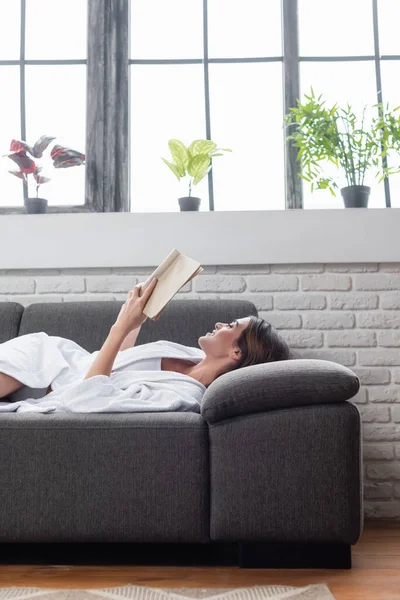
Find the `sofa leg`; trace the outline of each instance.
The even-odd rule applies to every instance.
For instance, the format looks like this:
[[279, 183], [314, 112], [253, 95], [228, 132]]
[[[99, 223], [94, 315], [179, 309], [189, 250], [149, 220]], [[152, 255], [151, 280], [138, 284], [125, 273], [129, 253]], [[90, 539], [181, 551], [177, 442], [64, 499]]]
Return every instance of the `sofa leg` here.
[[240, 568], [266, 568], [301, 569], [305, 568], [320, 569], [351, 569], [352, 565], [351, 560], [351, 545], [344, 543], [308, 543], [274, 542], [269, 543], [265, 542], [239, 542], [238, 555], [238, 560]]

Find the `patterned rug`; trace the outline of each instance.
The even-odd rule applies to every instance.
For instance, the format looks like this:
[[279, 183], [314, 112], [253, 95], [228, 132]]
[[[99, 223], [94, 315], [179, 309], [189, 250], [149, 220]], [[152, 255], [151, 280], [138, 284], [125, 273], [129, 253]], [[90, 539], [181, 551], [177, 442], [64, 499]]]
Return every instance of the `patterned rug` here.
[[61, 589], [16, 587], [0, 588], [0, 600], [26, 600], [30, 599], [41, 600], [175, 600], [193, 599], [200, 600], [205, 598], [215, 600], [262, 600], [266, 598], [270, 600], [292, 599], [299, 600], [334, 600], [334, 596], [330, 592], [328, 587], [324, 584], [314, 584], [304, 587], [282, 586], [278, 585], [270, 586], [258, 586], [243, 588], [155, 588], [131, 585], [99, 589]]

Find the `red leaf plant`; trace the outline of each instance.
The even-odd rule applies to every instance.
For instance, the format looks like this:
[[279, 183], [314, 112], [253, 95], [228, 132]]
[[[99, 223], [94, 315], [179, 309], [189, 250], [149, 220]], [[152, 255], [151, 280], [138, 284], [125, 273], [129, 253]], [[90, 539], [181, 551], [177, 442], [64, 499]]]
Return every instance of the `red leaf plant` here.
[[[38, 197], [38, 190], [40, 185], [48, 182], [52, 179], [39, 174], [43, 167], [37, 165], [33, 159], [42, 158], [43, 152], [56, 137], [41, 136], [32, 148], [26, 142], [12, 139], [10, 147], [10, 151], [2, 156], [7, 156], [17, 164], [20, 169], [19, 171], [10, 171], [8, 172], [23, 180], [26, 185], [28, 185], [28, 175], [32, 174], [36, 182], [36, 197]], [[79, 152], [63, 146], [58, 145], [54, 145], [50, 153], [53, 163], [54, 168], [66, 168], [85, 164], [85, 155]], [[26, 154], [31, 154], [31, 158]]]

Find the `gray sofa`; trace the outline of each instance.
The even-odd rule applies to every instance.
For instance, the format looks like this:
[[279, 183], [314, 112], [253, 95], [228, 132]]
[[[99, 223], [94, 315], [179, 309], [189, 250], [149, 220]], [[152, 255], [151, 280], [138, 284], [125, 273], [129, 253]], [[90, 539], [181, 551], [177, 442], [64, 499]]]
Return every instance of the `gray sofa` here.
[[[89, 544], [118, 544], [143, 557], [145, 548], [164, 550], [167, 558], [180, 548], [187, 557], [190, 550], [216, 557], [217, 564], [238, 564], [242, 567], [287, 568], [351, 568], [351, 548], [359, 539], [363, 526], [362, 442], [360, 414], [355, 404], [347, 401], [357, 393], [360, 380], [346, 367], [326, 361], [300, 359], [247, 367], [220, 377], [210, 385], [204, 396], [200, 414], [184, 412], [127, 414], [0, 413], [0, 546], [9, 548], [26, 544], [70, 544], [87, 549]], [[100, 349], [122, 306], [123, 301], [35, 303], [25, 307], [15, 302], [0, 302], [0, 343], [17, 336], [39, 331], [72, 339], [90, 352]], [[157, 322], [145, 321], [136, 344], [164, 339], [198, 347], [198, 337], [213, 328], [215, 323], [258, 314], [252, 302], [233, 300], [172, 299]]]

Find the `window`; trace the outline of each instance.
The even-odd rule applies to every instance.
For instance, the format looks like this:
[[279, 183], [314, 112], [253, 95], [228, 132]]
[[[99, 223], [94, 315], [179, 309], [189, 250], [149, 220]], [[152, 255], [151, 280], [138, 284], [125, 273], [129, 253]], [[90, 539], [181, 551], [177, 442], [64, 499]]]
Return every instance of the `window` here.
[[190, 0], [168, 0], [131, 0], [131, 105], [131, 211], [136, 212], [179, 210], [178, 198], [189, 194], [188, 177], [178, 180], [161, 159], [172, 160], [167, 141], [174, 137], [188, 145], [195, 139], [212, 139], [218, 146], [232, 151], [214, 159], [212, 172], [193, 187], [191, 195], [202, 198], [200, 210], [256, 210], [284, 208], [284, 177], [283, 144], [281, 8], [281, 0], [247, 0], [245, 4], [237, 0]]
[[[300, 94], [308, 93], [312, 85], [316, 94], [321, 93], [328, 107], [336, 102], [344, 107], [349, 102], [357, 115], [361, 115], [363, 107], [367, 104], [371, 106], [379, 102], [389, 103], [391, 109], [400, 104], [398, 78], [400, 62], [400, 44], [395, 24], [400, 15], [400, 3], [396, 0], [337, 0], [328, 12], [326, 3], [319, 0], [298, 0], [299, 57], [300, 75]], [[400, 175], [394, 175], [384, 183], [379, 183], [372, 172], [370, 178], [366, 178], [365, 183], [371, 187], [369, 207], [400, 206]], [[328, 190], [318, 190], [311, 194], [310, 184], [303, 182], [303, 208], [334, 208], [343, 207], [343, 203], [339, 190], [334, 198]], [[339, 179], [339, 187], [347, 185], [344, 176]], [[334, 168], [329, 171], [330, 175], [337, 174], [337, 170]], [[399, 56], [387, 56], [391, 53]], [[329, 19], [329, 27], [325, 26]]]
[[[38, 162], [43, 168], [42, 175], [49, 176], [52, 180], [39, 188], [39, 195], [46, 197], [51, 206], [83, 206], [85, 202], [85, 166], [55, 170], [48, 155], [52, 145], [59, 144], [85, 153], [86, 129], [86, 87], [87, 3], [81, 0], [71, 0], [67, 3], [56, 3], [52, 0], [0, 0], [1, 14], [8, 17], [0, 21], [0, 87], [8, 93], [2, 94], [0, 117], [0, 140], [1, 154], [9, 152], [11, 139], [24, 140], [31, 146], [43, 135], [57, 137]], [[35, 182], [31, 174], [28, 178], [31, 182], [27, 190], [21, 180], [11, 175], [8, 170], [19, 170], [18, 165], [7, 158], [2, 158], [0, 173], [0, 207], [23, 208], [24, 197], [36, 197]], [[71, 43], [71, 31], [75, 34]]]
[[[383, 101], [393, 107], [399, 105], [400, 39], [396, 29], [400, 16], [399, 0], [337, 0], [334, 4], [319, 0], [141, 0], [71, 0], [66, 4], [47, 0], [0, 0], [0, 12], [8, 17], [0, 21], [0, 85], [9, 92], [0, 98], [0, 152], [8, 152], [11, 138], [21, 138], [33, 144], [42, 134], [57, 136], [63, 144], [86, 153], [86, 166], [52, 171], [53, 179], [38, 190], [49, 200], [49, 212], [90, 211], [170, 212], [179, 210], [178, 197], [188, 195], [188, 177], [179, 181], [160, 158], [170, 159], [168, 140], [175, 137], [188, 145], [195, 139], [207, 138], [232, 151], [214, 159], [212, 169], [191, 192], [202, 199], [200, 210], [263, 210], [291, 208], [344, 208], [339, 190], [335, 199], [328, 191], [317, 190], [311, 195], [310, 186], [298, 176], [297, 149], [284, 139], [283, 116], [312, 85], [329, 103], [350, 102], [354, 107]], [[12, 166], [10, 159], [0, 159], [0, 213], [23, 212], [23, 183], [7, 172]], [[370, 207], [400, 206], [400, 173], [381, 183], [371, 180]]]

